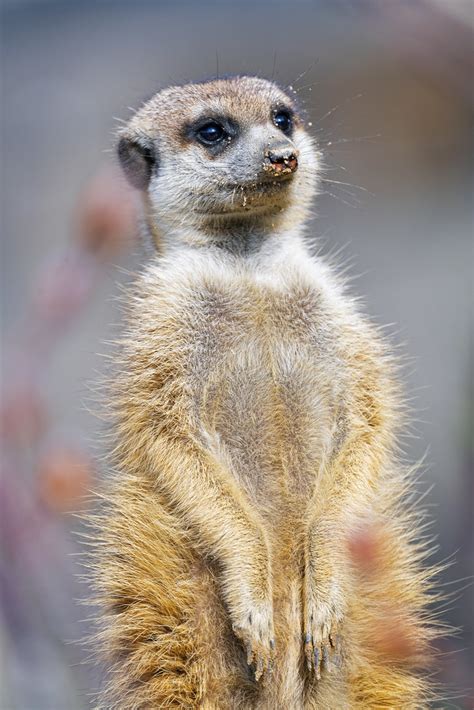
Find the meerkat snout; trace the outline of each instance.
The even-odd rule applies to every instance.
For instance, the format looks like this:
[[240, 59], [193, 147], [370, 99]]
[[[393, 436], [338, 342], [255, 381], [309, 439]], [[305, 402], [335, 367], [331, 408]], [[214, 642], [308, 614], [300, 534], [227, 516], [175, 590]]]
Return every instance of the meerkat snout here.
[[266, 172], [275, 177], [293, 174], [298, 169], [298, 151], [291, 146], [287, 145], [279, 145], [268, 149], [265, 153], [265, 158], [263, 167]]

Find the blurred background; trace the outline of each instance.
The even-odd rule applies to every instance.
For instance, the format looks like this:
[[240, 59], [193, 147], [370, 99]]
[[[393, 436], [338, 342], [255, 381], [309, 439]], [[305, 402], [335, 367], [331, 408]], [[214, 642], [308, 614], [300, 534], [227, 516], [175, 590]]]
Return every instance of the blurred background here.
[[426, 454], [421, 490], [425, 490], [439, 544], [433, 559], [454, 561], [441, 580], [453, 595], [441, 616], [462, 631], [441, 643], [440, 675], [446, 687], [442, 708], [473, 708], [472, 681], [472, 504], [472, 363], [469, 346], [472, 333], [472, 112], [473, 7], [470, 0], [338, 0], [154, 2], [6, 0], [2, 4], [2, 319], [1, 360], [2, 373], [0, 515], [1, 548], [0, 585], [1, 710], [81, 710], [89, 707], [102, 675], [100, 669], [86, 663], [88, 652], [78, 641], [89, 632], [88, 610], [77, 604], [90, 593], [80, 579], [80, 513], [84, 495], [104, 474], [99, 463], [102, 425], [87, 404], [122, 317], [115, 298], [147, 255], [137, 236], [135, 200], [118, 178], [113, 148], [115, 130], [142, 101], [163, 86], [232, 72], [265, 75], [296, 91], [325, 155], [326, 169], [311, 231], [325, 253], [338, 253], [374, 321], [388, 328], [407, 357], [405, 388], [415, 413], [410, 437], [404, 441], [407, 458], [415, 460]]

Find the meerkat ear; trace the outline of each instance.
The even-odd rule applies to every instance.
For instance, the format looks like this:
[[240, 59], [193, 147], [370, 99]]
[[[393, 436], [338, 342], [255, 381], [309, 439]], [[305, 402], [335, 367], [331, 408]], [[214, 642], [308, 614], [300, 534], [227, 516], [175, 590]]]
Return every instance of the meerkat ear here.
[[156, 167], [158, 162], [155, 148], [152, 141], [148, 137], [136, 136], [131, 137], [126, 135], [121, 137], [117, 147], [118, 156], [123, 170], [130, 184], [135, 188], [144, 192], [148, 187], [149, 183], [153, 171]]

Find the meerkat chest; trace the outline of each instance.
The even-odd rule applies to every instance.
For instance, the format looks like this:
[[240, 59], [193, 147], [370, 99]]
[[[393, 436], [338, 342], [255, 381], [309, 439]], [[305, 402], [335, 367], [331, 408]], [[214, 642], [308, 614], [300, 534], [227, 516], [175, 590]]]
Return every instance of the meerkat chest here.
[[202, 320], [197, 365], [201, 393], [199, 399], [200, 419], [209, 442], [221, 456], [227, 457], [229, 466], [240, 480], [256, 494], [269, 495], [273, 488], [305, 494], [314, 484], [314, 479], [335, 448], [343, 410], [344, 371], [337, 356], [337, 335], [328, 322], [330, 315], [324, 297], [316, 288], [296, 286], [284, 289], [254, 284], [250, 287], [209, 294], [202, 304], [207, 317]]

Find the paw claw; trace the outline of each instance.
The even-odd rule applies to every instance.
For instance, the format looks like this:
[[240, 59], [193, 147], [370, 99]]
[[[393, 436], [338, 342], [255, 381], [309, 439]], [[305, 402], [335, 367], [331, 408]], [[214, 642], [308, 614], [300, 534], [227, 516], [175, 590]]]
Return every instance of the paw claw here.
[[331, 666], [330, 661], [329, 650], [328, 646], [325, 645], [323, 648], [322, 657], [322, 663], [327, 671], [331, 673]]
[[252, 664], [253, 660], [253, 649], [251, 644], [249, 642], [246, 647], [246, 654], [247, 664], [250, 665]]
[[247, 665], [254, 667], [255, 679], [258, 682], [267, 672], [271, 672], [273, 664], [274, 658], [275, 641], [273, 635], [273, 629], [271, 607], [269, 609], [257, 610], [253, 610], [244, 616], [244, 620], [237, 624], [233, 624], [232, 628], [235, 634], [243, 643], [246, 650], [246, 655]]
[[314, 651], [314, 666], [318, 680], [320, 676], [320, 652], [318, 648], [317, 647]]
[[[308, 671], [315, 674], [316, 679], [320, 679], [322, 670], [331, 673], [335, 667], [339, 667], [341, 662], [339, 650], [339, 637], [336, 633], [337, 625], [337, 619], [334, 618], [334, 614], [327, 612], [323, 619], [314, 612], [307, 615], [307, 627], [312, 630], [304, 632], [304, 649]], [[338, 654], [338, 664], [332, 657]], [[319, 617], [319, 623], [315, 622]]]

